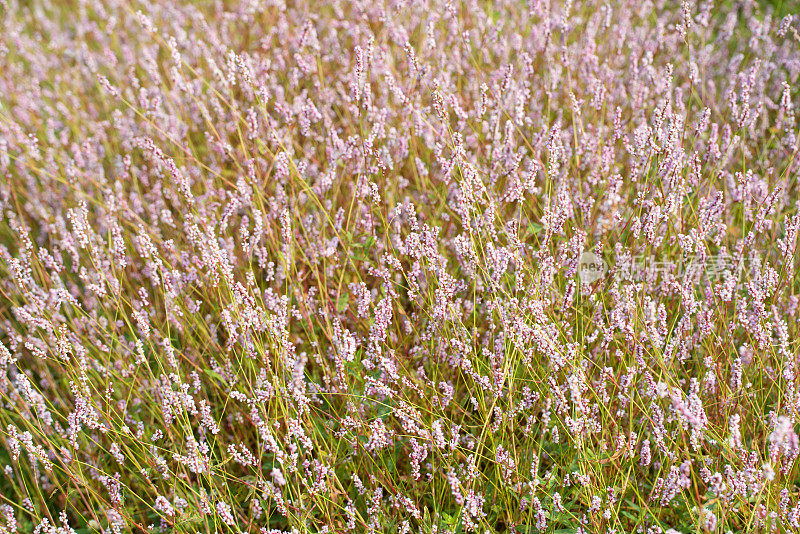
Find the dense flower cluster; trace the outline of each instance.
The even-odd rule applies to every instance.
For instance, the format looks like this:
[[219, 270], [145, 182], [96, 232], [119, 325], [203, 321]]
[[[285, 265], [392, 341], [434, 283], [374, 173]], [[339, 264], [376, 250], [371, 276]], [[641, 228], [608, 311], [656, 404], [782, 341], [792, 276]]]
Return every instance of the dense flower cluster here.
[[800, 64], [799, 21], [750, 0], [614, 0], [609, 2], [400, 0], [263, 1], [0, 0], [0, 489], [0, 533], [152, 532], [359, 533], [557, 532], [590, 533], [788, 532], [800, 530], [799, 445], [800, 167], [797, 111]]

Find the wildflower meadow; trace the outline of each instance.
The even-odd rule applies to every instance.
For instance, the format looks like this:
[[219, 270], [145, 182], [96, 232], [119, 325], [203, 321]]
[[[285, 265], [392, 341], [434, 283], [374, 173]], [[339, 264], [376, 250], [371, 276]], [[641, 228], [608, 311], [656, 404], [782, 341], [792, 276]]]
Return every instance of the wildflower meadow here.
[[0, 534], [242, 533], [265, 534], [591, 534], [800, 533], [800, 157], [800, 6], [797, 2], [742, 0], [0, 0]]

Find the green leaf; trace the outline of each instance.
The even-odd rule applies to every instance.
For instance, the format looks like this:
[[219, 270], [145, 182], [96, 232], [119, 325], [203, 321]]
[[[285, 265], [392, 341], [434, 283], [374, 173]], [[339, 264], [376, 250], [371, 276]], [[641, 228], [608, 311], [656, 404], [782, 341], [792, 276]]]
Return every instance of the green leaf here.
[[341, 313], [347, 310], [349, 302], [349, 293], [346, 292], [339, 295], [337, 301], [336, 306], [337, 312]]
[[364, 250], [365, 254], [369, 252], [375, 244], [376, 241], [374, 236], [368, 236], [365, 243], [364, 244]]

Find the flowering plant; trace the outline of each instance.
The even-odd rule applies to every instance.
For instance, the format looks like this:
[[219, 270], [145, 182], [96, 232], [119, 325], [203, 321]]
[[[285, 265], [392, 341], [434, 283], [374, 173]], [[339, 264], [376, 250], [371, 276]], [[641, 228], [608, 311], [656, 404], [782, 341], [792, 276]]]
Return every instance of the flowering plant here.
[[407, 0], [262, 1], [0, 0], [0, 502], [0, 533], [250, 532], [263, 534], [357, 532], [552, 532], [567, 533], [784, 532], [800, 530], [798, 341], [800, 194], [797, 115], [800, 38], [794, 16], [751, 1], [500, 2]]

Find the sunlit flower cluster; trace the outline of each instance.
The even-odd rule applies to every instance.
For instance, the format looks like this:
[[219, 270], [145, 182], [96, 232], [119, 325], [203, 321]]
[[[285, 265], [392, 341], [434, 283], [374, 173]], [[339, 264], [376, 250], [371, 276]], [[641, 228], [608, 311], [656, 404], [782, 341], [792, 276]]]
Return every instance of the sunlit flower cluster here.
[[800, 27], [790, 11], [751, 0], [498, 1], [408, 0], [250, 1], [0, 0], [0, 533], [56, 534], [145, 532], [360, 533], [601, 533], [800, 532], [800, 380], [798, 235], [800, 231], [800, 142], [796, 107], [800, 93]]

